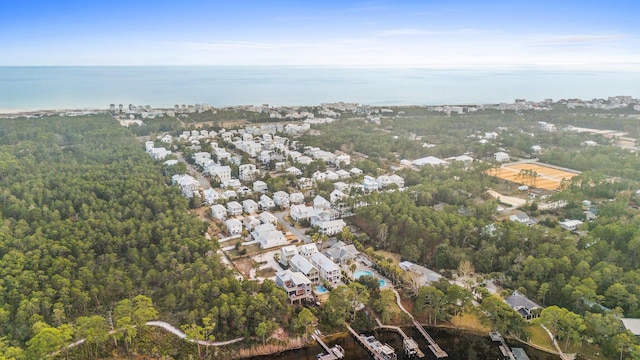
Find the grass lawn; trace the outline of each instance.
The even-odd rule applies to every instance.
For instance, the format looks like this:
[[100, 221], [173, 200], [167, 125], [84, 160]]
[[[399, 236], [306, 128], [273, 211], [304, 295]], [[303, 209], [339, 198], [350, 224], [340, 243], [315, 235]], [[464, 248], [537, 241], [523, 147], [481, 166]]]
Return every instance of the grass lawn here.
[[376, 255], [380, 255], [386, 257], [384, 258], [389, 258], [393, 259], [393, 264], [397, 265], [400, 263], [401, 259], [401, 255], [399, 254], [383, 250], [378, 250], [374, 252]]
[[451, 318], [451, 324], [457, 327], [468, 329], [481, 332], [485, 332], [487, 333], [491, 331], [491, 327], [483, 323], [480, 318], [476, 314], [472, 313], [463, 313]]
[[543, 328], [538, 325], [533, 325], [529, 324], [526, 330], [531, 334], [530, 341], [532, 343], [543, 348], [548, 349], [555, 352], [556, 350], [547, 332]]

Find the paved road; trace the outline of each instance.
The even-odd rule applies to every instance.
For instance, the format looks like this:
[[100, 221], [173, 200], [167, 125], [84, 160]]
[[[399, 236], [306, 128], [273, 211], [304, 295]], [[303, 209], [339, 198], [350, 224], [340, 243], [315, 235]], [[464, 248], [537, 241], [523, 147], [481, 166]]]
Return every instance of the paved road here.
[[295, 226], [291, 226], [289, 222], [284, 219], [288, 215], [289, 211], [285, 210], [277, 213], [273, 213], [278, 219], [280, 223], [284, 226], [286, 230], [292, 233], [305, 244], [313, 242], [309, 236], [305, 235], [303, 230], [299, 229], [298, 230]]
[[182, 155], [182, 153], [178, 152], [173, 153], [176, 155], [178, 161], [184, 162], [186, 166], [188, 171], [191, 175], [195, 175], [195, 177], [199, 182], [203, 190], [207, 190], [207, 189], [211, 188], [211, 186], [208, 180], [192, 165], [185, 161]]

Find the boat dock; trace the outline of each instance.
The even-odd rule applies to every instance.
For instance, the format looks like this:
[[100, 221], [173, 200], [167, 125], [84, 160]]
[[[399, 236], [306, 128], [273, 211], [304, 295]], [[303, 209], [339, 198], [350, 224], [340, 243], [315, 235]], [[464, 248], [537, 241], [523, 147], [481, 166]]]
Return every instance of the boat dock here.
[[315, 340], [323, 347], [326, 352], [318, 355], [318, 360], [336, 360], [344, 358], [345, 353], [344, 349], [340, 345], [336, 345], [330, 349], [320, 338], [320, 337], [313, 333], [312, 338]]
[[422, 326], [420, 323], [415, 320], [414, 319], [414, 324], [419, 331], [427, 341], [429, 344], [429, 348], [435, 356], [439, 359], [448, 357], [448, 354], [443, 350], [440, 347], [426, 331]]
[[403, 340], [403, 345], [405, 352], [408, 356], [415, 356], [419, 358], [425, 357], [425, 354], [422, 352], [417, 343], [414, 339], [406, 335], [406, 334], [400, 327], [388, 325], [383, 325], [377, 317], [376, 320], [379, 328], [392, 330], [398, 332], [402, 336]]
[[500, 333], [498, 332], [490, 332], [489, 334], [492, 340], [492, 341], [500, 343], [499, 348], [504, 358], [508, 358], [510, 360], [516, 360], [516, 357], [509, 346], [506, 343], [504, 339]]
[[374, 360], [389, 360], [384, 356], [375, 348], [373, 346], [371, 342], [367, 341], [367, 337], [359, 335], [351, 326], [347, 324], [347, 327], [352, 336], [374, 357]]

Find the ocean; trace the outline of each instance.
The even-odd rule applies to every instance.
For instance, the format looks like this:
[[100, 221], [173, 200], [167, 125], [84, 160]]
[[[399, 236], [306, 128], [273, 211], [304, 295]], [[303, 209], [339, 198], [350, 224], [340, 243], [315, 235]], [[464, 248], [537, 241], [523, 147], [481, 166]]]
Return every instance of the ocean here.
[[605, 71], [487, 70], [443, 70], [412, 68], [374, 68], [263, 66], [216, 66], [212, 67], [0, 67], [0, 110], [15, 109], [34, 110], [57, 109], [107, 109], [110, 103], [121, 104], [150, 105], [154, 107], [172, 107], [176, 104], [189, 104], [204, 103], [218, 107], [237, 105], [315, 105], [325, 102], [355, 102], [372, 105], [409, 105], [476, 104], [512, 102], [517, 98], [538, 101], [548, 98], [556, 100], [564, 98], [592, 99], [618, 95], [640, 96], [640, 73]]

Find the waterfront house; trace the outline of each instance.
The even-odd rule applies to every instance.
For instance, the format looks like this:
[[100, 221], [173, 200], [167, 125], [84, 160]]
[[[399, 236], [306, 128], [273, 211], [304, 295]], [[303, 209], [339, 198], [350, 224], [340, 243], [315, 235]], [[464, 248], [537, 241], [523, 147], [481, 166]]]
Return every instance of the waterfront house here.
[[307, 259], [299, 254], [295, 254], [289, 261], [289, 265], [292, 271], [300, 272], [306, 276], [313, 284], [318, 284], [320, 280], [319, 272], [317, 268], [310, 263]]
[[321, 279], [325, 280], [334, 285], [340, 284], [341, 279], [340, 268], [333, 262], [323, 254], [318, 252], [313, 254], [310, 259], [311, 264], [315, 266], [319, 271]]
[[311, 281], [305, 277], [301, 272], [294, 272], [289, 269], [276, 273], [276, 286], [284, 289], [291, 303], [313, 300], [312, 287]]

